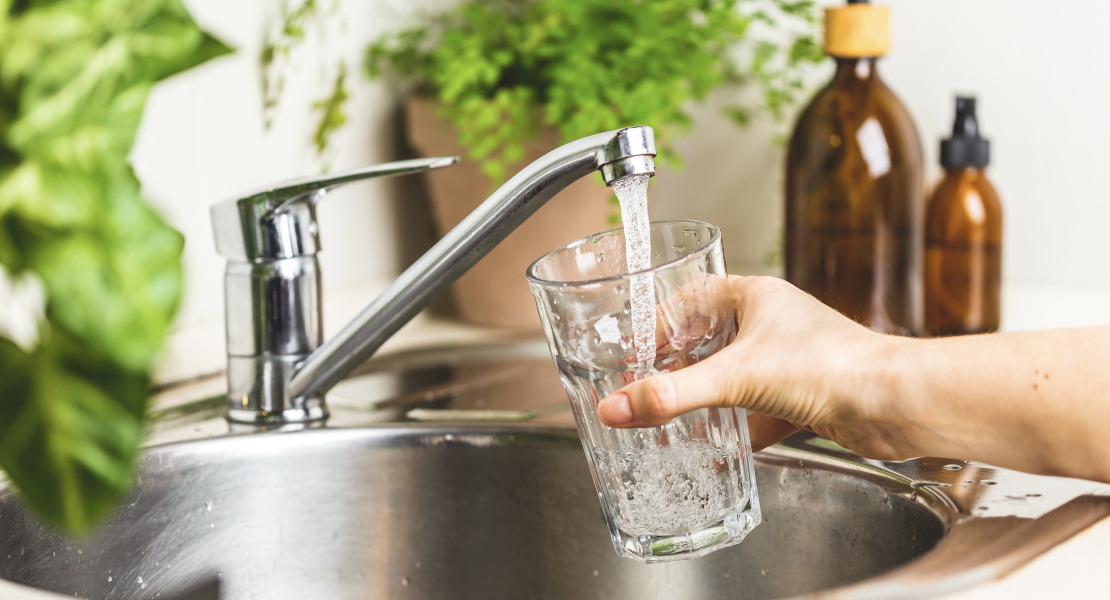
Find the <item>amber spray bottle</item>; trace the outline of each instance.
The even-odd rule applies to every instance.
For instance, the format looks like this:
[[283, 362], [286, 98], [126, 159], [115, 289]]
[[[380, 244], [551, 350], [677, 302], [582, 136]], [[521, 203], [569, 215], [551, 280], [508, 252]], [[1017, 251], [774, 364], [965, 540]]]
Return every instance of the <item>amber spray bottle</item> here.
[[849, 1], [849, 5], [826, 9], [825, 52], [836, 60], [836, 72], [831, 82], [814, 97], [799, 119], [789, 145], [786, 170], [784, 261], [787, 279], [831, 307], [877, 331], [915, 336], [923, 333], [923, 236], [925, 193], [921, 144], [914, 124], [906, 108], [878, 76], [877, 62], [889, 49], [889, 7]]
[[941, 141], [940, 161], [945, 171], [928, 204], [926, 220], [926, 328], [931, 335], [953, 335], [995, 332], [1000, 326], [1001, 281], [1002, 209], [998, 195], [986, 175], [985, 170], [989, 163], [989, 142], [980, 136], [976, 113], [976, 100], [972, 97], [957, 97], [952, 137]]

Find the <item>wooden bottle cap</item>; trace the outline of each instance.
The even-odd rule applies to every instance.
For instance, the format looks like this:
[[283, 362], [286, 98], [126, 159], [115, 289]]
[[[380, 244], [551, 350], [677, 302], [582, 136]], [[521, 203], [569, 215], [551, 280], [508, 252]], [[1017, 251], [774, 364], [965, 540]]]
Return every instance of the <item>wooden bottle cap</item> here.
[[843, 6], [825, 8], [825, 36], [824, 49], [827, 54], [834, 57], [853, 58], [881, 56], [890, 50], [890, 11], [888, 6], [877, 6], [869, 4], [851, 4]]

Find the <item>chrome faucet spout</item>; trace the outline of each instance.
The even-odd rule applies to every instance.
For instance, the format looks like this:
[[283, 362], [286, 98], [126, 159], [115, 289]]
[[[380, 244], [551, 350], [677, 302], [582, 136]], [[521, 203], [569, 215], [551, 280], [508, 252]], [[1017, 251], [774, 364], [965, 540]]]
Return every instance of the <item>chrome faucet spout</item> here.
[[[323, 418], [327, 415], [324, 394], [376, 351], [388, 339], [550, 199], [573, 182], [596, 171], [601, 173], [606, 185], [632, 174], [653, 175], [656, 151], [651, 127], [638, 126], [597, 134], [568, 143], [539, 158], [508, 181], [410, 267], [331, 340], [283, 365], [280, 373], [249, 372], [235, 373], [231, 360], [230, 310], [232, 290], [229, 285], [229, 420], [254, 423], [283, 423]], [[239, 387], [262, 391], [257, 402], [249, 396], [237, 397]], [[428, 164], [427, 168], [440, 166], [443, 162]]]
[[[599, 134], [568, 143], [541, 157], [509, 180], [409, 268], [335, 337], [324, 344], [295, 367], [289, 387], [291, 397], [304, 397], [321, 394], [336, 384], [349, 372], [368, 358], [390, 337], [557, 193], [575, 181], [601, 169], [607, 184], [634, 172], [654, 173], [655, 143], [651, 127], [633, 127]], [[636, 167], [622, 167], [632, 159], [637, 159]]]

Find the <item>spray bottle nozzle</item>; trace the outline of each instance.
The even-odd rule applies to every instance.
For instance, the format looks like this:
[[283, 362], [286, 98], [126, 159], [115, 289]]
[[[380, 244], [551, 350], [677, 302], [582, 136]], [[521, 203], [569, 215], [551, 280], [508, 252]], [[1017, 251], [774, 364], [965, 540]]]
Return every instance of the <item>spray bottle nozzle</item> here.
[[979, 137], [977, 120], [976, 115], [976, 101], [975, 97], [970, 97], [960, 96], [956, 98], [956, 111], [955, 120], [953, 126], [953, 137]]
[[983, 168], [989, 164], [989, 142], [980, 136], [976, 113], [976, 98], [969, 96], [957, 96], [955, 115], [951, 137], [941, 141], [940, 162], [946, 168], [954, 167], [959, 168]]

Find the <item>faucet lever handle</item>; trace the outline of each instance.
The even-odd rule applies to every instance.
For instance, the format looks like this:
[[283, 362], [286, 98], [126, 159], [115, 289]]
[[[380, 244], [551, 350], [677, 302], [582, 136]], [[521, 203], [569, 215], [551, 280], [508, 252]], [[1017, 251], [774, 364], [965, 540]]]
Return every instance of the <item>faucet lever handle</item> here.
[[281, 202], [262, 218], [270, 218], [275, 214], [283, 212], [296, 202], [309, 201], [316, 203], [329, 191], [345, 184], [371, 178], [407, 174], [450, 165], [460, 161], [458, 156], [448, 156], [392, 162], [335, 173], [308, 177], [283, 182], [280, 186], [261, 191], [260, 194], [269, 194], [273, 202]]
[[212, 206], [210, 210], [218, 254], [230, 259], [245, 262], [261, 259], [277, 259], [314, 254], [319, 248], [315, 219], [315, 205], [330, 190], [348, 183], [370, 178], [407, 174], [450, 165], [458, 162], [459, 157], [450, 156], [392, 162], [336, 173], [295, 179], [244, 194], [239, 197], [223, 201]]

